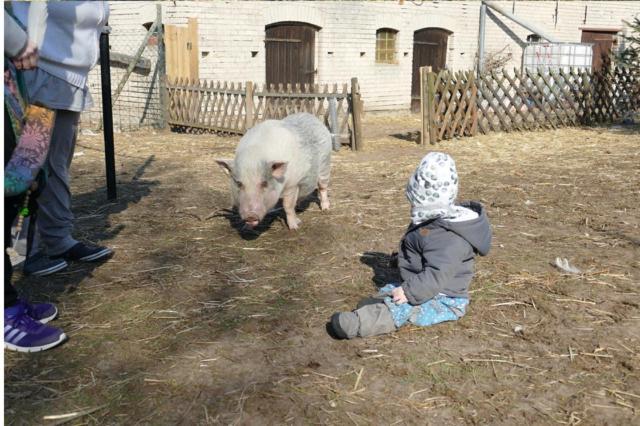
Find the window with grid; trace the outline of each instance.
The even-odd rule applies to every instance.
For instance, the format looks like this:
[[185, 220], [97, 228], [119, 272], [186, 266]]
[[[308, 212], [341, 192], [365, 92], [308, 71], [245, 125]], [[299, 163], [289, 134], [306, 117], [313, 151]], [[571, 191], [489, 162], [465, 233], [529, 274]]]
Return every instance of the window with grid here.
[[376, 62], [381, 63], [396, 63], [396, 37], [398, 31], [387, 28], [383, 28], [376, 31]]

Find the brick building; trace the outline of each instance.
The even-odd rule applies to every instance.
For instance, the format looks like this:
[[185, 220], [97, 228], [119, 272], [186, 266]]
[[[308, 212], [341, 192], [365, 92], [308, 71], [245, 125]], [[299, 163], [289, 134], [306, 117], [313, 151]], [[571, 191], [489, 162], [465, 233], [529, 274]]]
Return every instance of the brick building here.
[[[317, 83], [346, 83], [353, 77], [358, 77], [366, 110], [408, 109], [411, 103], [412, 89], [418, 62], [431, 61], [438, 67], [444, 66], [452, 70], [474, 69], [477, 61], [480, 1], [313, 1], [268, 2], [258, 1], [164, 1], [162, 5], [164, 23], [185, 26], [189, 18], [196, 18], [198, 25], [197, 55], [200, 78], [225, 81], [277, 82], [292, 72], [278, 65], [292, 60], [291, 55], [304, 55], [295, 79]], [[596, 30], [615, 38], [626, 31], [623, 20], [630, 21], [640, 14], [640, 1], [516, 1], [494, 1], [501, 7], [564, 42], [580, 42], [588, 31]], [[523, 49], [531, 32], [496, 12], [489, 11], [486, 20], [485, 50], [487, 55], [500, 59], [507, 67], [521, 67]], [[156, 2], [111, 1], [112, 50], [119, 47], [118, 31], [137, 32], [144, 35], [144, 24], [154, 20], [156, 15]], [[122, 94], [136, 96], [136, 89], [133, 85]], [[291, 49], [288, 53], [283, 50], [288, 42]], [[296, 53], [304, 48], [306, 53]]]

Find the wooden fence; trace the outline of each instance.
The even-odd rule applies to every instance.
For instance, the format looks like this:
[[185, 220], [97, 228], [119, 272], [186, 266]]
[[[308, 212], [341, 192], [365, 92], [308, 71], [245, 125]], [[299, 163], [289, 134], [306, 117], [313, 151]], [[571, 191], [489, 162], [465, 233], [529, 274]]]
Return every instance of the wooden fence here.
[[362, 145], [361, 119], [362, 107], [357, 79], [352, 79], [350, 89], [347, 84], [340, 85], [263, 85], [259, 87], [252, 82], [217, 82], [182, 78], [166, 82], [166, 92], [168, 100], [167, 122], [172, 126], [190, 129], [201, 129], [219, 132], [242, 134], [254, 125], [268, 119], [280, 119], [295, 112], [307, 112], [313, 114], [327, 125], [334, 139], [334, 149], [344, 144], [349, 145], [355, 150], [360, 149]]
[[522, 71], [515, 69], [512, 73], [505, 70], [484, 73], [478, 76], [472, 71], [452, 73], [447, 71], [432, 73], [426, 67], [421, 70], [422, 143], [434, 143], [440, 140], [495, 131], [519, 131], [614, 122], [640, 109], [640, 74], [625, 68], [617, 68], [603, 72], [581, 71], [573, 69], [568, 71]]

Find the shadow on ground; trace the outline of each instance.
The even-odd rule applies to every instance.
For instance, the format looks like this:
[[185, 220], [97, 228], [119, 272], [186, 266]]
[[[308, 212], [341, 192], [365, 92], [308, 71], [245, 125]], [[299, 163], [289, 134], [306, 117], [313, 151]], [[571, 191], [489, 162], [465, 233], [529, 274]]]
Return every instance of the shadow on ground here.
[[407, 141], [412, 142], [416, 144], [420, 144], [421, 138], [421, 132], [419, 131], [408, 131], [406, 132], [394, 133], [390, 135], [391, 137], [405, 141]]
[[[250, 241], [257, 239], [264, 233], [271, 229], [274, 222], [279, 221], [286, 227], [286, 216], [280, 199], [275, 207], [271, 209], [259, 224], [253, 229], [247, 227], [239, 215], [237, 208], [228, 209], [224, 209], [221, 213], [215, 214], [211, 217], [216, 217], [221, 216], [227, 219], [232, 228], [234, 228], [241, 238], [245, 240]], [[312, 204], [317, 204], [319, 209], [320, 202], [317, 190], [306, 197], [298, 201], [296, 208], [296, 214], [305, 212]]]
[[[150, 194], [154, 186], [158, 185], [157, 181], [143, 179], [145, 172], [154, 162], [155, 157], [151, 155], [136, 170], [130, 181], [126, 182], [120, 182], [117, 187], [119, 197], [113, 201], [107, 200], [107, 187], [103, 186], [89, 192], [73, 195], [72, 208], [76, 217], [75, 237], [79, 239], [102, 245], [115, 238], [124, 229], [124, 225], [111, 227], [109, 219], [111, 215], [120, 213]], [[45, 300], [57, 303], [56, 294], [74, 292], [85, 277], [91, 276], [94, 270], [105, 261], [86, 263], [71, 263], [67, 270], [45, 277], [26, 276], [21, 274], [14, 274], [14, 286], [29, 300]]]
[[360, 258], [361, 263], [365, 264], [372, 268], [374, 275], [372, 280], [376, 287], [380, 288], [390, 283], [398, 283], [402, 281], [397, 266], [397, 255], [377, 252], [365, 252]]

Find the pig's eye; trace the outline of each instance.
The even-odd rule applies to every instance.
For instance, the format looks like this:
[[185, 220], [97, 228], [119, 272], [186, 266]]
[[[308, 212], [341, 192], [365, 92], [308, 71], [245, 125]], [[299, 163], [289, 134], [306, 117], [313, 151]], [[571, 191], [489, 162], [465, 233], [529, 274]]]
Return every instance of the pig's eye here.
[[260, 186], [262, 187], [260, 188], [267, 188], [268, 184], [268, 182], [266, 181], [262, 181]]
[[243, 188], [243, 184], [239, 181], [236, 180], [234, 181], [237, 187], [241, 189]]

